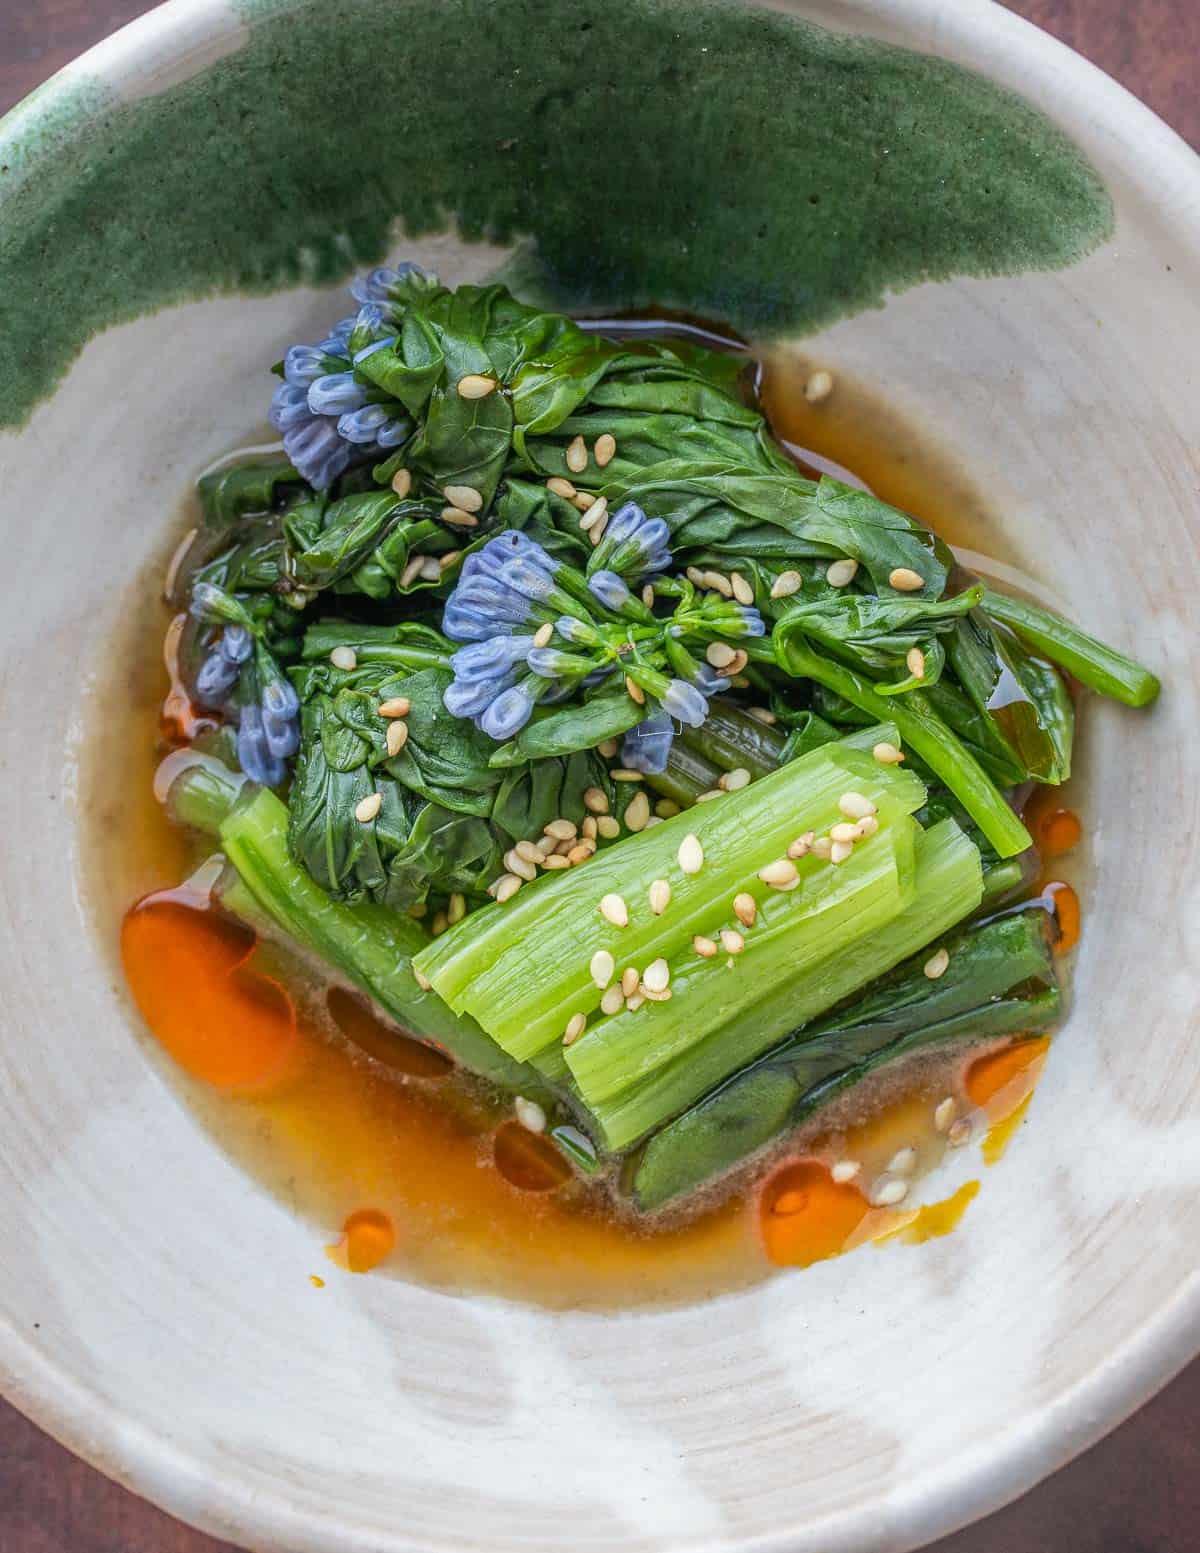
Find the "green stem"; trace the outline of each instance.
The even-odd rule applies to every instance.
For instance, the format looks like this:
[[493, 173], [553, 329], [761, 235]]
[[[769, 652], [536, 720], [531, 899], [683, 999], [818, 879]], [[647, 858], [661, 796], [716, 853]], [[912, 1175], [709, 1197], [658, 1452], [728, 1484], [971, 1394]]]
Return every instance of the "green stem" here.
[[996, 592], [988, 588], [984, 606], [988, 614], [1007, 625], [1043, 656], [1066, 670], [1085, 686], [1131, 707], [1142, 707], [1154, 701], [1160, 690], [1160, 680], [1146, 668], [1049, 611], [1033, 603]]

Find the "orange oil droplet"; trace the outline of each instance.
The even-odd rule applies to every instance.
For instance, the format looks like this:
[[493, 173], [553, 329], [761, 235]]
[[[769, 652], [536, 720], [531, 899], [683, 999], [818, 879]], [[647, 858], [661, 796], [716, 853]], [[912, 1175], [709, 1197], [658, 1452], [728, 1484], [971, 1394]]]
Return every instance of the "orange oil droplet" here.
[[309, 1276], [310, 1284], [316, 1289], [321, 1289], [326, 1287], [325, 1280], [318, 1275], [313, 1274]]
[[1081, 911], [1078, 895], [1071, 885], [1056, 881], [1046, 885], [1043, 894], [1053, 913], [1057, 930], [1057, 935], [1054, 945], [1055, 953], [1064, 954], [1073, 949], [1079, 940], [1081, 924]]
[[351, 1043], [397, 1073], [420, 1078], [440, 1078], [452, 1071], [454, 1065], [451, 1059], [435, 1048], [413, 1039], [381, 1020], [362, 999], [340, 987], [333, 987], [327, 995], [327, 1007], [334, 1022]]
[[1022, 817], [1043, 860], [1048, 861], [1072, 850], [1082, 838], [1082, 825], [1077, 813], [1061, 803], [1061, 790], [1050, 786], [1037, 787], [1025, 807]]
[[258, 972], [250, 962], [256, 944], [253, 933], [214, 912], [188, 902], [184, 891], [146, 897], [126, 914], [122, 927], [121, 956], [130, 988], [144, 1019], [167, 1051], [187, 1072], [218, 1087], [236, 1090], [260, 1089], [282, 1078], [297, 1048], [296, 1013], [290, 997], [279, 982]]
[[326, 1247], [326, 1254], [335, 1264], [350, 1272], [360, 1274], [373, 1270], [390, 1256], [396, 1246], [396, 1234], [391, 1218], [380, 1210], [367, 1208], [355, 1211], [345, 1220], [341, 1237], [336, 1243]]
[[1017, 1041], [974, 1059], [967, 1069], [964, 1084], [968, 1096], [976, 1107], [985, 1108], [1019, 1076], [1027, 1079], [1026, 1094], [1035, 1082], [1050, 1044], [1048, 1036]]
[[865, 1197], [855, 1185], [834, 1183], [825, 1164], [811, 1160], [785, 1166], [765, 1183], [761, 1197], [760, 1221], [767, 1256], [777, 1265], [805, 1267], [845, 1251], [871, 1210]]
[[496, 1167], [505, 1180], [522, 1191], [533, 1192], [551, 1192], [571, 1178], [571, 1166], [555, 1145], [544, 1135], [533, 1133], [516, 1121], [506, 1121], [496, 1130], [493, 1146], [493, 1156]]

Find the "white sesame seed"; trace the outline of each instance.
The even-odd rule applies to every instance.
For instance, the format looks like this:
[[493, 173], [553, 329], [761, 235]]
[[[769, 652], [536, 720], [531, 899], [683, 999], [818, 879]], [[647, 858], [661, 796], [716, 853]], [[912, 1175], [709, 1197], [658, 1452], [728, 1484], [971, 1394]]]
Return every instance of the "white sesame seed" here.
[[595, 850], [595, 843], [586, 840], [570, 847], [566, 854], [566, 860], [572, 866], [577, 866], [591, 857]]
[[755, 599], [754, 588], [744, 575], [736, 571], [730, 574], [730, 580], [734, 598], [744, 606], [753, 606]]
[[641, 979], [637, 967], [629, 966], [623, 971], [620, 985], [623, 995], [627, 998], [635, 994]]
[[454, 526], [465, 528], [473, 528], [478, 526], [478, 520], [477, 516], [453, 505], [442, 508], [440, 516], [443, 522]]
[[354, 810], [355, 817], [358, 822], [364, 824], [371, 822], [379, 814], [382, 804], [382, 795], [378, 792], [373, 792], [359, 801]]
[[442, 554], [438, 563], [440, 573], [444, 573], [462, 557], [462, 551], [456, 549]]
[[597, 822], [596, 817], [592, 815], [588, 815], [583, 820], [580, 827], [580, 833], [586, 839], [595, 840], [597, 835]]
[[642, 689], [628, 674], [625, 678], [625, 688], [629, 696], [637, 705], [645, 705], [645, 693]]
[[732, 905], [735, 916], [745, 927], [754, 927], [757, 916], [757, 904], [753, 896], [745, 892], [741, 892], [735, 895]]
[[857, 839], [864, 839], [877, 833], [880, 827], [878, 818], [873, 815], [866, 815], [856, 825]]
[[620, 746], [616, 739], [606, 739], [600, 741], [596, 748], [599, 754], [605, 758], [611, 758], [617, 755]]
[[408, 588], [422, 573], [425, 557], [420, 555], [416, 555], [410, 559], [402, 571], [400, 579], [400, 588]]
[[607, 466], [616, 454], [617, 446], [615, 439], [610, 433], [603, 433], [596, 441], [594, 445], [593, 454], [596, 464], [602, 468]]
[[653, 608], [655, 601], [655, 591], [653, 585], [647, 582], [643, 586], [641, 592], [642, 601], [646, 608]]
[[799, 591], [804, 583], [799, 571], [792, 569], [784, 571], [777, 577], [770, 590], [771, 599], [778, 599], [788, 597]]
[[639, 995], [653, 1002], [665, 1002], [670, 1000], [673, 994], [669, 986], [659, 990], [650, 988], [643, 983], [639, 988]]
[[595, 524], [606, 517], [608, 509], [607, 498], [600, 496], [592, 501], [583, 513], [579, 522], [580, 529], [591, 530]]
[[916, 1167], [918, 1157], [915, 1149], [910, 1146], [906, 1146], [897, 1151], [887, 1167], [888, 1171], [899, 1176], [911, 1175]]
[[905, 758], [903, 752], [895, 745], [888, 741], [881, 741], [875, 745], [872, 752], [874, 758], [878, 763], [887, 765], [901, 763]]
[[651, 910], [655, 915], [661, 915], [666, 909], [670, 902], [671, 896], [671, 887], [669, 881], [662, 879], [655, 879], [649, 889], [649, 902]]
[[947, 1136], [948, 1144], [952, 1147], [961, 1147], [969, 1141], [972, 1133], [971, 1123], [964, 1119], [959, 1119], [950, 1126]]
[[627, 768], [617, 767], [609, 769], [609, 775], [612, 780], [621, 783], [636, 783], [642, 781], [643, 772]]
[[623, 928], [628, 925], [629, 917], [626, 902], [618, 893], [608, 893], [602, 897], [598, 908], [605, 919], [613, 925]]
[[647, 794], [643, 791], [638, 791], [624, 810], [624, 823], [631, 832], [637, 833], [644, 829], [650, 817], [650, 806]]
[[513, 873], [506, 873], [500, 877], [495, 888], [495, 898], [498, 903], [503, 903], [515, 895], [522, 885], [522, 879]]
[[957, 1115], [957, 1102], [953, 1096], [947, 1096], [940, 1101], [934, 1111], [934, 1125], [936, 1132], [945, 1133], [949, 1130]]
[[725, 598], [733, 598], [733, 583], [724, 574], [714, 570], [708, 570], [702, 574], [708, 587], [718, 592]]
[[546, 647], [552, 639], [554, 627], [552, 622], [544, 622], [533, 635], [533, 645], [538, 648]]
[[604, 813], [597, 820], [597, 829], [600, 837], [611, 840], [616, 838], [620, 832], [620, 826], [615, 817]]
[[707, 958], [715, 957], [718, 952], [718, 946], [713, 940], [702, 935], [694, 935], [692, 945], [695, 952], [702, 957]]
[[842, 794], [838, 800], [838, 809], [847, 819], [858, 820], [877, 813], [877, 805], [861, 793], [854, 791], [849, 791]]
[[685, 570], [685, 574], [687, 578], [695, 587], [703, 587], [703, 574], [700, 570], [693, 566], [688, 566]]
[[830, 860], [834, 844], [828, 836], [819, 836], [814, 838], [809, 849], [813, 855], [824, 861]]
[[391, 487], [398, 498], [405, 499], [411, 492], [413, 481], [411, 471], [406, 468], [398, 468], [392, 478]]
[[337, 646], [330, 652], [330, 662], [334, 667], [347, 672], [354, 670], [357, 665], [357, 655], [353, 648], [346, 646]]
[[517, 842], [513, 850], [522, 858], [536, 865], [541, 865], [545, 855], [538, 845], [528, 840], [522, 840]]
[[458, 380], [457, 385], [457, 392], [461, 398], [473, 400], [485, 398], [497, 388], [497, 380], [491, 376], [476, 374], [468, 374]]
[[586, 808], [594, 814], [607, 814], [609, 807], [609, 802], [607, 796], [601, 788], [592, 786], [586, 789], [583, 795], [583, 801]]
[[536, 865], [520, 854], [515, 847], [504, 854], [504, 866], [512, 873], [527, 881], [533, 881], [536, 877]]
[[588, 460], [588, 452], [583, 436], [578, 434], [568, 445], [565, 455], [565, 461], [568, 469], [575, 473], [581, 473], [587, 468]]
[[720, 939], [722, 947], [728, 954], [740, 954], [745, 946], [745, 939], [741, 933], [734, 929], [727, 928], [720, 930]]
[[761, 723], [768, 726], [774, 725], [777, 721], [776, 714], [768, 708], [758, 707], [753, 707], [749, 709], [749, 715]]
[[718, 787], [701, 793], [696, 798], [694, 802], [698, 804], [707, 802], [724, 796], [724, 790]]
[[807, 855], [815, 839], [813, 832], [806, 832], [801, 836], [794, 839], [787, 848], [787, 857], [792, 860], [799, 860]]
[[675, 800], [667, 798], [660, 798], [655, 805], [655, 815], [664, 820], [674, 817], [681, 812], [681, 807]]
[[624, 1004], [624, 996], [619, 985], [612, 985], [605, 990], [600, 1000], [600, 1009], [605, 1015], [612, 1016], [619, 1012]]
[[733, 660], [735, 656], [735, 650], [726, 643], [719, 641], [713, 641], [708, 644], [705, 655], [709, 663], [715, 668], [721, 669], [727, 667]]
[[642, 987], [647, 994], [663, 992], [667, 987], [670, 979], [670, 971], [667, 961], [660, 957], [650, 963], [642, 974], [641, 983]]
[[906, 1198], [909, 1188], [908, 1183], [902, 1180], [888, 1178], [885, 1176], [876, 1181], [871, 1190], [869, 1200], [872, 1206], [880, 1207], [897, 1205]]
[[703, 866], [704, 858], [703, 849], [698, 837], [693, 833], [689, 833], [680, 844], [677, 855], [677, 860], [680, 868], [686, 875], [697, 875]]
[[594, 493], [578, 491], [573, 499], [573, 504], [579, 512], [586, 512], [594, 502], [596, 498]]
[[570, 1045], [582, 1035], [586, 1027], [586, 1014], [578, 1012], [569, 1019], [564, 1032], [563, 1045]]
[[924, 965], [923, 972], [926, 977], [931, 980], [940, 979], [945, 973], [949, 965], [950, 957], [948, 950], [943, 946], [936, 951]]
[[906, 665], [910, 674], [915, 678], [924, 678], [926, 666], [925, 656], [919, 647], [913, 646], [906, 655]]
[[907, 592], [919, 591], [924, 588], [925, 582], [919, 573], [909, 568], [901, 567], [894, 569], [890, 572], [888, 580], [890, 585], [898, 591]]
[[831, 373], [824, 369], [819, 369], [811, 374], [805, 383], [804, 394], [807, 401], [814, 404], [819, 403], [828, 398], [834, 388], [834, 380]]
[[601, 990], [606, 989], [612, 981], [615, 970], [615, 959], [609, 950], [601, 948], [593, 954], [589, 966], [589, 972], [596, 986]]
[[861, 1170], [861, 1162], [854, 1160], [844, 1159], [838, 1161], [832, 1166], [830, 1174], [833, 1181], [839, 1184], [844, 1184], [854, 1179]]
[[771, 862], [758, 872], [758, 879], [774, 888], [784, 891], [794, 889], [799, 882], [799, 876], [793, 863], [786, 857]]
[[402, 718], [407, 716], [412, 708], [410, 698], [403, 696], [388, 699], [378, 705], [377, 710], [378, 715], [384, 718]]
[[836, 841], [831, 838], [830, 855], [830, 861], [837, 866], [850, 859], [854, 849], [852, 841]]
[[573, 840], [578, 833], [575, 823], [562, 816], [547, 823], [544, 829], [544, 834], [548, 837], [552, 837], [555, 841]]
[[540, 1105], [521, 1096], [517, 1096], [514, 1105], [516, 1119], [527, 1130], [534, 1133], [542, 1133], [545, 1129], [547, 1120], [545, 1112]]
[[424, 992], [428, 992], [432, 990], [432, 984], [426, 976], [414, 965], [412, 968], [414, 978], [419, 988]]
[[835, 588], [841, 588], [849, 584], [856, 576], [859, 566], [858, 561], [852, 558], [842, 558], [831, 563], [825, 573], [826, 583]]
[[552, 493], [572, 502], [577, 494], [577, 490], [573, 483], [561, 477], [550, 477], [546, 482], [547, 489]]
[[445, 911], [438, 911], [434, 916], [431, 922], [430, 931], [434, 936], [438, 936], [444, 932], [448, 925], [448, 919]]
[[466, 913], [465, 897], [459, 892], [453, 892], [449, 897], [447, 909], [447, 919], [449, 924], [453, 925], [462, 920]]
[[859, 834], [857, 824], [853, 824], [847, 821], [843, 821], [832, 826], [829, 835], [832, 842], [837, 843], [852, 843], [857, 839]]
[[626, 1009], [630, 1012], [636, 1012], [645, 1003], [646, 999], [642, 993], [636, 992], [627, 998], [625, 1004]]
[[409, 730], [407, 723], [398, 718], [389, 721], [386, 730], [386, 747], [389, 758], [394, 757], [399, 754], [407, 742]]
[[544, 857], [541, 861], [540, 866], [547, 871], [557, 871], [566, 869], [572, 866], [568, 857], [554, 852]]
[[483, 508], [483, 498], [481, 493], [473, 487], [464, 485], [448, 485], [443, 488], [443, 495], [448, 503], [469, 513], [477, 513]]

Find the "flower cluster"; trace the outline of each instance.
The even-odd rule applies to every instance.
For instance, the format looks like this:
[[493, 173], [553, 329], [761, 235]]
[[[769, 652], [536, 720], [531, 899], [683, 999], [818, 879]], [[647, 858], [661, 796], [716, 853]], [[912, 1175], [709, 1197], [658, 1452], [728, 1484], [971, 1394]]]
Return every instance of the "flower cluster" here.
[[351, 295], [361, 304], [358, 313], [340, 320], [326, 338], [316, 344], [297, 344], [288, 349], [283, 360], [283, 381], [275, 391], [269, 413], [270, 422], [283, 433], [284, 452], [303, 477], [316, 489], [326, 490], [351, 464], [384, 457], [412, 434], [413, 424], [400, 405], [354, 370], [369, 354], [396, 341], [391, 291], [408, 276], [425, 276], [415, 264], [405, 264], [395, 268], [379, 268], [351, 283]]
[[636, 582], [640, 582], [667, 571], [671, 563], [670, 528], [662, 518], [649, 518], [640, 506], [629, 500], [613, 514], [589, 562], [588, 570], [590, 575], [605, 571]]

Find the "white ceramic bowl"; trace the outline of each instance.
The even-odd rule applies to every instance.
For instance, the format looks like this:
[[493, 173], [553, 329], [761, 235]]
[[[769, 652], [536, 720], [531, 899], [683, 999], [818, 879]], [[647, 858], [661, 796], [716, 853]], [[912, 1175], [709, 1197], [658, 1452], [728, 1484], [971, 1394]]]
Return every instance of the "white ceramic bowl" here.
[[[0, 692], [3, 1028], [0, 1037], [0, 1366], [5, 1394], [82, 1456], [186, 1520], [240, 1544], [317, 1553], [516, 1553], [516, 1549], [854, 1553], [911, 1547], [1002, 1505], [1116, 1424], [1195, 1353], [1200, 1335], [1200, 1079], [1195, 886], [1200, 754], [1192, 634], [1199, 576], [1200, 163], [1151, 113], [1080, 58], [996, 5], [955, 0], [779, 0], [773, 10], [933, 54], [981, 72], [1049, 113], [1090, 159], [1114, 202], [1113, 233], [1068, 268], [944, 279], [889, 292], [885, 307], [844, 316], [803, 348], [870, 383], [956, 455], [1079, 618], [1159, 668], [1167, 691], [1150, 717], [1089, 707], [1084, 798], [1097, 856], [1073, 1008], [1022, 1136], [957, 1235], [914, 1250], [849, 1256], [702, 1307], [619, 1317], [551, 1313], [379, 1280], [345, 1279], [313, 1298], [313, 1231], [242, 1174], [181, 1105], [135, 1037], [111, 950], [80, 884], [79, 762], [98, 725], [90, 697], [127, 597], [122, 584], [159, 553], [178, 491], [262, 415], [261, 363], [332, 316], [330, 295], [260, 276], [259, 298], [202, 294], [206, 252], [188, 172], [209, 131], [173, 98], [250, 58], [266, 27], [320, 28], [330, 88], [381, 146], [406, 91], [404, 71], [344, 80], [338, 32], [379, 22], [362, 1], [326, 14], [286, 1], [173, 0], [74, 64], [1, 127], [3, 260], [32, 222], [51, 245], [5, 280], [6, 337], [40, 394], [30, 409], [8, 363], [8, 411], [29, 417], [0, 434], [4, 487]], [[262, 145], [251, 114], [214, 249], [249, 241], [263, 210]], [[436, 234], [394, 244], [460, 281], [489, 273], [504, 252]], [[686, 119], [697, 99], [672, 93], [677, 59], [704, 48], [711, 12], [694, 5], [671, 14], [678, 51], [661, 59], [664, 98]], [[462, 23], [460, 51], [410, 58], [411, 71], [437, 70], [469, 122], [474, 38]], [[146, 203], [101, 210], [110, 171], [138, 134]], [[185, 241], [175, 298], [152, 260], [172, 242], [172, 205]], [[514, 69], [535, 23], [505, 0], [490, 15], [515, 37]], [[64, 338], [78, 318], [105, 325], [73, 359]], [[136, 317], [143, 264], [166, 310]], [[617, 173], [597, 222], [619, 223], [624, 190]], [[592, 25], [574, 0], [539, 26]], [[781, 137], [823, 130], [782, 105]], [[577, 77], [594, 82], [612, 64], [594, 44]], [[263, 120], [283, 77], [258, 77]], [[321, 209], [304, 241], [321, 244]]]

